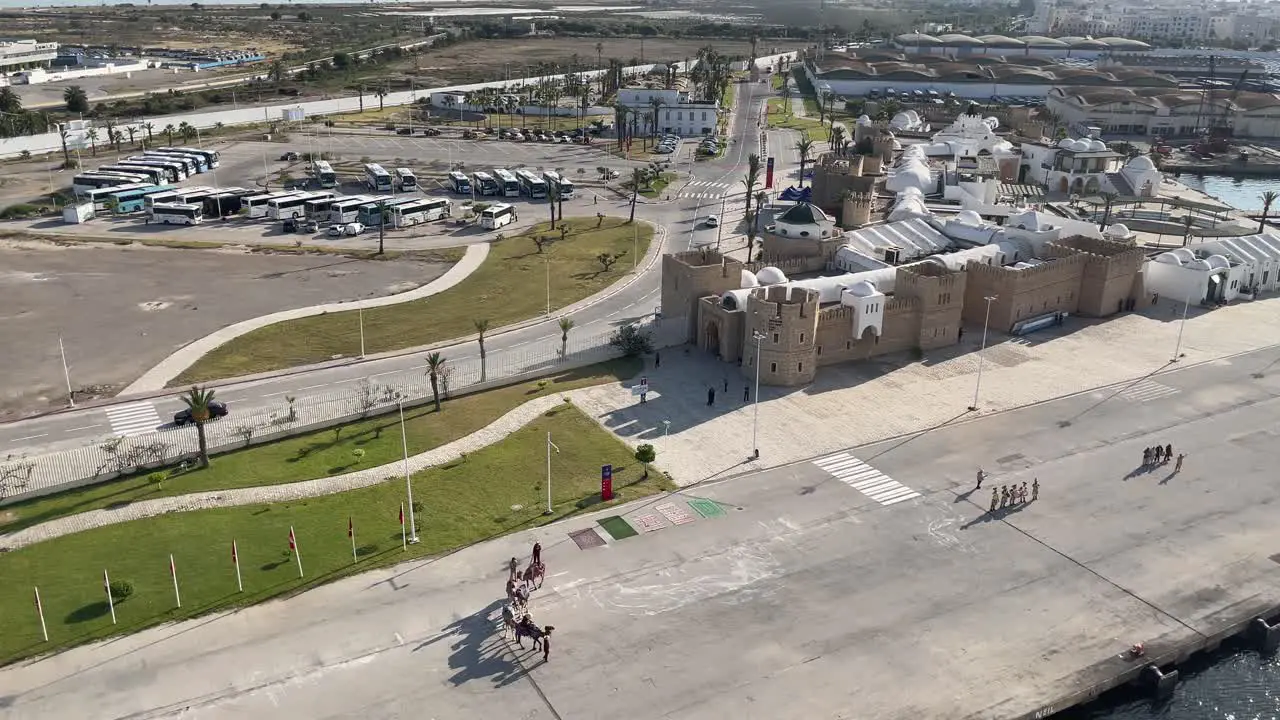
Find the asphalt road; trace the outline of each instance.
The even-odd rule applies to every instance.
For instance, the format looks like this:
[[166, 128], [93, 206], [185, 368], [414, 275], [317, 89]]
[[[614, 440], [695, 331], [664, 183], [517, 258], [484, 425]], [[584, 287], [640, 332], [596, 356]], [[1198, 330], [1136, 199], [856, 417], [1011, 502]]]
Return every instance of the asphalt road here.
[[[79, 409], [0, 425], [0, 454], [34, 454], [90, 444], [123, 431], [159, 427], [184, 406], [175, 394], [134, 404], [122, 397], [117, 404]], [[270, 379], [213, 384], [220, 398], [227, 401], [233, 413], [260, 407], [278, 407], [286, 394], [305, 404], [308, 395], [326, 394], [367, 377], [382, 383], [401, 373], [421, 374], [424, 364], [420, 353], [310, 370]], [[674, 164], [691, 176], [684, 188], [710, 188], [709, 193], [732, 194], [726, 201], [725, 234], [742, 219], [743, 187], [739, 181], [748, 155], [759, 148], [757, 122], [764, 99], [772, 93], [767, 85], [740, 84], [731, 131], [734, 140], [723, 157], [699, 162], [691, 159], [696, 143], [685, 142]], [[671, 189], [671, 200], [638, 204], [636, 216], [655, 223], [667, 232], [663, 252], [682, 251], [698, 245], [713, 243], [719, 230], [703, 227], [702, 220], [714, 208], [719, 215], [721, 204], [719, 199], [690, 196], [691, 190]], [[626, 286], [575, 315], [577, 336], [602, 333], [612, 326], [653, 316], [660, 300], [660, 261]], [[561, 336], [554, 318], [522, 329], [490, 335], [485, 344], [491, 362], [505, 354], [558, 348]], [[474, 342], [440, 349], [448, 357], [459, 362], [479, 355]], [[627, 215], [630, 205], [624, 200], [601, 200], [599, 211], [614, 215]]]
[[[414, 563], [353, 577], [283, 601], [154, 629], [0, 671], [6, 709], [21, 717], [152, 718], [419, 718], [480, 718], [607, 717], [623, 706], [635, 719], [852, 718], [955, 720], [1047, 717], [1060, 708], [1063, 696], [1149, 663], [1124, 658], [1130, 643], [1145, 642], [1151, 659], [1213, 634], [1280, 601], [1280, 577], [1268, 555], [1280, 542], [1273, 507], [1274, 415], [1280, 407], [1280, 377], [1265, 374], [1271, 353], [1258, 352], [1161, 375], [1179, 394], [1140, 400], [1087, 393], [848, 451], [691, 489], [686, 494], [615, 509], [636, 525], [647, 514], [651, 531], [581, 551], [567, 533], [595, 527], [599, 516], [584, 516]], [[530, 606], [534, 621], [556, 627], [550, 659], [502, 640], [498, 625], [506, 558], [524, 557], [535, 539], [542, 543], [549, 576]], [[974, 468], [990, 471], [989, 485], [1041, 483], [1036, 501], [988, 513], [989, 489], [973, 492]], [[1142, 447], [1167, 442], [1188, 456], [1184, 468], [1140, 469]], [[920, 494], [897, 502], [884, 500], [889, 481]], [[686, 502], [696, 496], [712, 500], [721, 512], [704, 516]], [[659, 509], [667, 502], [684, 509], [685, 523]], [[870, 469], [840, 470], [856, 460]]]

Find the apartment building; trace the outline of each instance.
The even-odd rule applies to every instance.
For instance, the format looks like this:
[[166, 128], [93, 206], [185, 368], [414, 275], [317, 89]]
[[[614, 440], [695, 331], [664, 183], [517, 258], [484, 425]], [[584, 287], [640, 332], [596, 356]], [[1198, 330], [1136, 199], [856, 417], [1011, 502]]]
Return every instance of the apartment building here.
[[49, 66], [58, 55], [58, 42], [39, 42], [33, 39], [22, 39], [20, 40], [0, 40], [0, 72], [7, 72], [15, 70]]

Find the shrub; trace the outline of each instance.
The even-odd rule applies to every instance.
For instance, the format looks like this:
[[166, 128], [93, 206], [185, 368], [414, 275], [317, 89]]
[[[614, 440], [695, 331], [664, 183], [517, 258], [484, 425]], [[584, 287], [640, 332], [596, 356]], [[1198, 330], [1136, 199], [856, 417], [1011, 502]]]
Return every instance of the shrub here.
[[0, 211], [0, 219], [20, 219], [38, 216], [42, 213], [42, 208], [38, 206], [24, 203], [19, 203], [7, 207]]
[[109, 587], [109, 591], [112, 598], [113, 602], [122, 602], [131, 596], [135, 590], [129, 581], [121, 580], [115, 580], [110, 583]]

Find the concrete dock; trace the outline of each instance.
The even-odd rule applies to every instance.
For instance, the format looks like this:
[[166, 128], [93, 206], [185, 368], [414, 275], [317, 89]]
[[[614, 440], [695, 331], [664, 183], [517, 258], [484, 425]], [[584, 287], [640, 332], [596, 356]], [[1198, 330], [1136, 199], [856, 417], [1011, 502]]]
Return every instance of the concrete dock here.
[[[1280, 349], [1272, 348], [1146, 379], [699, 487], [626, 509], [640, 535], [581, 550], [567, 534], [594, 526], [594, 515], [495, 541], [444, 558], [350, 578], [290, 600], [164, 628], [0, 671], [0, 708], [14, 717], [155, 718], [615, 718], [760, 718], [992, 719], [1044, 717], [1134, 677], [1148, 663], [1166, 666], [1280, 607], [1280, 529], [1276, 472], [1280, 459]], [[495, 623], [503, 595], [503, 560], [526, 554], [535, 539], [542, 541], [549, 574], [531, 607], [535, 621], [556, 626], [550, 660], [504, 641]], [[990, 514], [991, 487], [1040, 480], [1039, 500]], [[1183, 469], [1140, 470], [1142, 448], [1159, 442], [1187, 455]], [[713, 499], [724, 513], [700, 513], [686, 501], [694, 497]], [[1147, 657], [1131, 660], [1125, 651], [1136, 642], [1145, 643]], [[972, 489], [979, 465], [991, 475], [981, 490]]]

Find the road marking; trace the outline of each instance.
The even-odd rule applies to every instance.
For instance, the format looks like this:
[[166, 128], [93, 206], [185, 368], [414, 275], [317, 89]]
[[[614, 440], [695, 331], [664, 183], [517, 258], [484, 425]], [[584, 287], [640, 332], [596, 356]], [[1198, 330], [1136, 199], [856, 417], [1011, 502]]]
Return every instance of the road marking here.
[[325, 383], [316, 385], [298, 388], [299, 391], [302, 391], [324, 387], [331, 383]]
[[1178, 394], [1179, 390], [1153, 381], [1144, 379], [1132, 385], [1117, 393], [1121, 397], [1136, 402], [1142, 402]]
[[263, 395], [262, 397], [272, 397], [286, 394], [290, 391], [282, 391]]
[[814, 465], [822, 469], [845, 484], [884, 506], [890, 505], [920, 496], [920, 494], [896, 481], [864, 462], [846, 453], [842, 452], [813, 461]]
[[75, 432], [94, 428], [103, 426], [101, 424], [95, 424], [93, 425], [85, 426], [66, 430], [65, 432]]
[[23, 437], [15, 439], [15, 442], [34, 439], [47, 436], [47, 432], [46, 434], [41, 434]]
[[358, 378], [351, 378], [343, 380], [335, 381], [331, 384], [335, 385], [340, 384], [363, 380], [368, 378], [362, 378], [356, 377]]
[[138, 435], [153, 431], [163, 424], [152, 402], [148, 401], [142, 401], [107, 407], [105, 411], [113, 432], [116, 436], [123, 437]]

